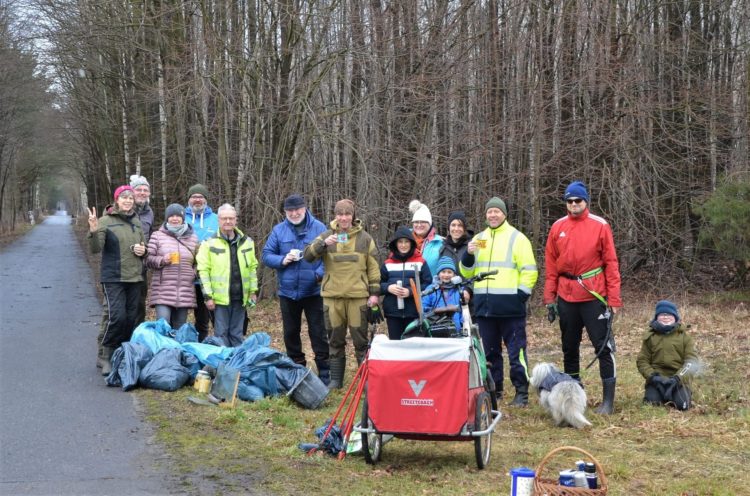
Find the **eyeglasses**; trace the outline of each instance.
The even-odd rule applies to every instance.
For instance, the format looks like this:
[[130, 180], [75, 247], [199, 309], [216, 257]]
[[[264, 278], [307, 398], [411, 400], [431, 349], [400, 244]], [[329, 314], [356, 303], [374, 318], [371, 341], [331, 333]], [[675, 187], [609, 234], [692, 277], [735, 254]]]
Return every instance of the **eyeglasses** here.
[[420, 224], [429, 225], [429, 222], [425, 221], [413, 221], [412, 224]]
[[583, 202], [584, 200], [580, 198], [575, 198], [577, 199], [569, 199], [567, 200], [567, 204], [578, 204]]
[[204, 200], [205, 198], [204, 196], [199, 194], [196, 194], [191, 196], [190, 195], [189, 199], [196, 200]]

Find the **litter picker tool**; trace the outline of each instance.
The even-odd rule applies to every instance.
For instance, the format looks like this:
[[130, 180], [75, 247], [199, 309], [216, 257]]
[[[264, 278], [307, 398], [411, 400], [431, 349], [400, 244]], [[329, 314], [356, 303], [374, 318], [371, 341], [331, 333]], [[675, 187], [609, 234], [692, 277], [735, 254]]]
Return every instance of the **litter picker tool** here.
[[346, 420], [346, 416], [349, 409], [348, 405], [353, 401], [352, 393], [356, 391], [359, 387], [360, 382], [365, 369], [366, 359], [357, 371], [352, 381], [330, 421], [329, 424], [320, 440], [317, 448], [314, 448], [307, 452], [310, 455], [322, 448], [324, 442], [330, 434], [332, 429], [338, 420], [342, 410], [346, 410], [341, 421]]

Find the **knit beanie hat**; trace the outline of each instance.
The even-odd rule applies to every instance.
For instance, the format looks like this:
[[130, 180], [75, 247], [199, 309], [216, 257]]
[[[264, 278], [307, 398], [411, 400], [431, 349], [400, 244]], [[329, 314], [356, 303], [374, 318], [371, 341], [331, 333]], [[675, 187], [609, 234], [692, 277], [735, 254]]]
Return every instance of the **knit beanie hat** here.
[[432, 225], [432, 217], [429, 208], [417, 200], [412, 200], [409, 204], [409, 210], [413, 215], [412, 222], [420, 221], [424, 221]]
[[578, 198], [583, 199], [587, 203], [589, 203], [589, 196], [586, 187], [583, 182], [578, 181], [574, 181], [566, 188], [563, 199], [566, 200], [573, 198]]
[[438, 260], [438, 264], [436, 270], [438, 275], [442, 270], [449, 269], [456, 273], [456, 267], [453, 259], [447, 256], [443, 256]]
[[132, 194], [134, 193], [133, 188], [129, 185], [120, 185], [114, 192], [114, 200], [117, 201], [117, 200], [122, 193], [128, 191]]
[[166, 207], [165, 212], [165, 220], [168, 220], [172, 216], [177, 215], [181, 217], [184, 222], [185, 216], [185, 210], [183, 206], [177, 203], [173, 203]]
[[668, 300], [662, 300], [656, 303], [654, 319], [656, 320], [659, 314], [665, 313], [673, 315], [675, 317], [676, 321], [680, 321], [680, 316], [676, 305], [672, 302]]
[[207, 200], [209, 196], [209, 193], [207, 187], [201, 184], [196, 184], [192, 186], [191, 186], [188, 191], [188, 198], [195, 194], [199, 194], [203, 196]]
[[136, 174], [137, 175], [131, 175], [130, 178], [130, 186], [133, 188], [144, 185], [150, 188], [150, 185], [148, 181], [144, 176], [140, 176]]
[[298, 194], [292, 194], [285, 199], [283, 206], [284, 210], [295, 210], [301, 208], [306, 207], [306, 203], [304, 198]]
[[335, 205], [334, 210], [334, 214], [340, 215], [345, 214], [351, 214], [354, 218], [355, 212], [355, 206], [353, 201], [348, 199], [343, 199], [338, 201]]
[[464, 211], [454, 211], [449, 214], [448, 221], [448, 228], [453, 220], [458, 220], [462, 223], [464, 230], [467, 230], [467, 220]]
[[508, 213], [506, 205], [504, 201], [498, 197], [493, 197], [485, 204], [485, 212], [491, 208], [497, 208], [501, 210], [507, 218]]

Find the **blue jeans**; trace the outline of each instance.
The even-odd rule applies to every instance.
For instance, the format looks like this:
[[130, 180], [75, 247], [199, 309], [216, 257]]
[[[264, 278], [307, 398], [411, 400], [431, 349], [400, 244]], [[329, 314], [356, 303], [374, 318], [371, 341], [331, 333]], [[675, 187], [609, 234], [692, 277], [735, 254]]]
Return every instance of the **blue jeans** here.
[[230, 347], [237, 347], [244, 341], [244, 324], [246, 315], [245, 308], [240, 300], [234, 300], [228, 305], [216, 305], [214, 315], [214, 335], [223, 340], [226, 345]]

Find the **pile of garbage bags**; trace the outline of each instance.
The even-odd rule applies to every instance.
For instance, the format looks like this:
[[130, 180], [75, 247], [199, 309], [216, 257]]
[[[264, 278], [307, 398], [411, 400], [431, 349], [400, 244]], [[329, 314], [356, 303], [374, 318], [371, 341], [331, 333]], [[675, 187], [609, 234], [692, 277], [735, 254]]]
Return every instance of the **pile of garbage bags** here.
[[186, 323], [179, 330], [174, 331], [164, 319], [142, 323], [134, 331], [130, 341], [122, 344], [112, 355], [112, 371], [106, 379], [107, 385], [128, 391], [138, 386], [167, 391], [174, 391], [193, 381], [199, 370], [207, 365], [215, 369], [222, 363], [240, 371], [240, 381], [237, 394], [243, 401], [254, 401], [264, 397], [284, 394], [293, 389], [305, 377], [307, 370], [304, 366], [294, 363], [286, 354], [270, 348], [271, 338], [267, 333], [259, 332], [251, 335], [239, 346], [234, 348], [223, 346], [221, 340], [209, 336], [202, 344], [197, 342], [198, 335], [192, 323]]

